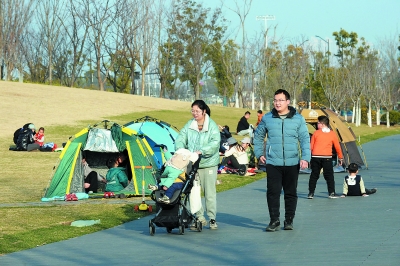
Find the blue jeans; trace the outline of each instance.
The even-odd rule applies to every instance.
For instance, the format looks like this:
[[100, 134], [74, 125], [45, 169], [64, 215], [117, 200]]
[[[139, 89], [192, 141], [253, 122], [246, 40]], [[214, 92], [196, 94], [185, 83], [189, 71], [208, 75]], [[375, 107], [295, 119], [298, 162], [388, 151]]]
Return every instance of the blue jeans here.
[[176, 182], [178, 183], [174, 183], [165, 191], [165, 195], [170, 199], [172, 198], [175, 191], [183, 188], [184, 184], [183, 182]]

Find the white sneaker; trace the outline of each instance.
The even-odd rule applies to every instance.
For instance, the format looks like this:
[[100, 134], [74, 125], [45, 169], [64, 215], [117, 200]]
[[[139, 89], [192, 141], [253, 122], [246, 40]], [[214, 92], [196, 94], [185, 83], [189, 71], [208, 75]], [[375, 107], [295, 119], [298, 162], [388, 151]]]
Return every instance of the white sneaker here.
[[158, 190], [158, 186], [150, 184], [148, 184], [148, 189], [152, 190], [153, 191]]
[[170, 202], [170, 200], [168, 196], [164, 195], [163, 197], [158, 199], [158, 201], [162, 203], [169, 204]]
[[210, 222], [210, 229], [213, 229], [214, 230], [218, 228], [216, 221], [213, 219], [211, 219]]

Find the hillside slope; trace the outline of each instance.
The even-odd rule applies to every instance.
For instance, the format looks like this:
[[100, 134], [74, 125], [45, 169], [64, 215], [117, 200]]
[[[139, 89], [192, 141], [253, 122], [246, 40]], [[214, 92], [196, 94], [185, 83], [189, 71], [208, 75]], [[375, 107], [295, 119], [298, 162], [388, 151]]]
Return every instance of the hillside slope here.
[[72, 124], [78, 120], [101, 120], [112, 116], [149, 110], [174, 110], [185, 109], [189, 110], [190, 106], [188, 102], [175, 101], [164, 99], [117, 93], [83, 89], [62, 87], [54, 86], [0, 81], [0, 106], [1, 118], [0, 137], [8, 136], [17, 128], [28, 122], [32, 122], [39, 126], [59, 125]]

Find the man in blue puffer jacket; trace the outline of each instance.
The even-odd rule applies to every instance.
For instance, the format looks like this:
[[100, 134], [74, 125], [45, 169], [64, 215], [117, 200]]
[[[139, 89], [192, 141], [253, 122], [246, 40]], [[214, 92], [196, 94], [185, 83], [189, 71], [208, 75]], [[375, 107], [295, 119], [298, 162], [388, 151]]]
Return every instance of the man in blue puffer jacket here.
[[[290, 94], [285, 90], [280, 89], [275, 92], [274, 99], [274, 107], [271, 112], [264, 115], [255, 132], [254, 141], [254, 152], [259, 161], [266, 164], [267, 180], [267, 200], [270, 218], [270, 222], [265, 231], [274, 231], [279, 230], [280, 222], [280, 196], [282, 187], [284, 191], [285, 211], [284, 230], [293, 230], [293, 217], [294, 219], [297, 203], [297, 188], [299, 168], [307, 168], [311, 157], [310, 146], [310, 139], [305, 120], [293, 107], [289, 106], [290, 102]], [[267, 134], [266, 146], [264, 151], [264, 139]]]

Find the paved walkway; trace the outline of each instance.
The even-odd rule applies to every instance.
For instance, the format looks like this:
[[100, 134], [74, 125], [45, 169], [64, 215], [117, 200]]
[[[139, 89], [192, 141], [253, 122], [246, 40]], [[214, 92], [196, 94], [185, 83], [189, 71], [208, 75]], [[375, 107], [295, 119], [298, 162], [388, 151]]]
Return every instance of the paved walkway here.
[[[218, 230], [210, 230], [206, 228], [201, 232], [186, 231], [184, 235], [179, 235], [176, 229], [169, 235], [164, 228], [157, 228], [154, 236], [149, 235], [148, 221], [152, 216], [96, 233], [15, 253], [0, 257], [0, 265], [192, 265], [382, 265], [400, 265], [400, 134], [363, 145], [369, 169], [361, 171], [367, 188], [378, 187], [378, 193], [367, 197], [351, 197], [335, 199], [327, 199], [326, 184], [322, 176], [319, 180], [314, 200], [307, 200], [308, 175], [300, 175], [298, 189], [299, 201], [294, 223], [295, 231], [264, 232], [268, 219], [265, 195], [265, 180], [258, 181], [244, 187], [224, 192], [218, 194]], [[337, 173], [335, 177], [337, 193], [341, 192], [344, 173]]]

